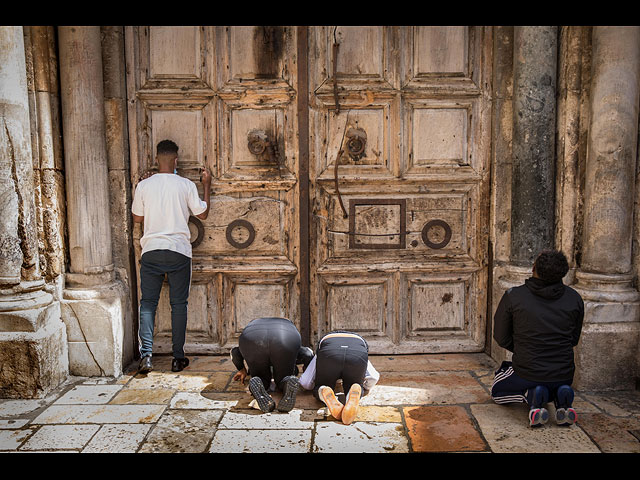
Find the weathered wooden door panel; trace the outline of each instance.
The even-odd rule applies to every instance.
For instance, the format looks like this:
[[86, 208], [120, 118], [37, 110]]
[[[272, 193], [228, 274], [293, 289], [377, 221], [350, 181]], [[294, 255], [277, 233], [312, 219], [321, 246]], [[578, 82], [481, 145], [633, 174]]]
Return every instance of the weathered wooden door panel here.
[[[298, 99], [296, 27], [153, 27], [126, 27], [132, 181], [153, 165], [153, 146], [166, 137], [180, 145], [179, 173], [199, 183], [199, 169], [206, 165], [214, 176], [211, 212], [206, 222], [192, 224], [194, 237], [201, 237], [194, 251], [187, 349], [198, 352], [222, 352], [234, 345], [245, 323], [260, 315], [286, 316], [300, 327], [300, 309], [307, 305], [300, 297], [300, 217], [300, 161], [297, 107], [308, 103], [309, 144], [310, 262], [310, 342], [333, 329], [355, 330], [367, 338], [374, 353], [395, 353], [482, 350], [485, 334], [488, 234], [488, 165], [490, 113], [490, 30], [470, 27], [309, 27], [307, 51], [309, 99]], [[169, 294], [164, 288], [158, 315], [158, 350], [168, 351], [170, 326]]]
[[[199, 243], [194, 246], [186, 349], [191, 352], [211, 353], [228, 351], [250, 319], [264, 315], [284, 316], [299, 324], [298, 265], [299, 261], [297, 200], [298, 196], [298, 161], [296, 104], [295, 29], [290, 27], [151, 27], [126, 28], [126, 47], [132, 175], [134, 186], [142, 172], [153, 167], [156, 143], [168, 137], [180, 146], [178, 173], [194, 181], [201, 191], [199, 176], [201, 167], [208, 167], [213, 174], [211, 211], [206, 221], [190, 223], [194, 240], [200, 235]], [[170, 351], [170, 310], [167, 284], [164, 285], [158, 310], [154, 349], [161, 352]], [[140, 229], [134, 239], [138, 261]]]
[[487, 272], [486, 266], [488, 210], [489, 70], [484, 58], [489, 58], [490, 35], [482, 28], [450, 27], [320, 27], [310, 32], [310, 89], [311, 173], [310, 186], [312, 211], [311, 274], [312, 331], [316, 337], [336, 328], [358, 331], [368, 339], [372, 352], [397, 353], [482, 350], [484, 343]]

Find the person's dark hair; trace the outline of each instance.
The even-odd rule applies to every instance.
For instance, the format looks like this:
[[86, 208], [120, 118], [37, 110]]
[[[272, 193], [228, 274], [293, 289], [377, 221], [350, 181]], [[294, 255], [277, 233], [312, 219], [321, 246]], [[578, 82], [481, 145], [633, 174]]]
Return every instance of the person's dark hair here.
[[563, 277], [567, 274], [569, 267], [568, 262], [565, 255], [560, 251], [547, 250], [540, 253], [534, 264], [535, 271], [537, 276], [544, 281], [550, 283], [555, 283], [561, 281]]
[[178, 154], [178, 148], [177, 144], [170, 140], [162, 140], [157, 145], [157, 155], [166, 154]]

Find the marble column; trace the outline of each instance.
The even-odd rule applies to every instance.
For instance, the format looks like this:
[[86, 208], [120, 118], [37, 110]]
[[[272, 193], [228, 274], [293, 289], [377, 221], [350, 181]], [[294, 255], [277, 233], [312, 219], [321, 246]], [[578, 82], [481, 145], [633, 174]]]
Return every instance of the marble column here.
[[108, 162], [106, 139], [102, 55], [100, 27], [65, 26], [58, 29], [61, 97], [67, 204], [67, 217], [70, 265], [66, 278], [62, 314], [68, 331], [70, 372], [77, 375], [118, 376], [122, 370], [123, 319], [126, 314], [128, 290], [115, 276], [112, 255]]
[[576, 274], [576, 288], [585, 299], [585, 323], [577, 360], [579, 367], [578, 384], [584, 388], [633, 388], [638, 369], [637, 358], [639, 335], [640, 295], [633, 285], [632, 262], [632, 245], [634, 192], [637, 150], [640, 91], [640, 27], [599, 27], [593, 27], [592, 40], [592, 69], [590, 115], [585, 177], [583, 245], [580, 266]]
[[22, 27], [0, 26], [0, 209], [0, 313], [0, 398], [41, 398], [67, 378], [68, 370], [65, 327], [60, 318], [60, 305], [47, 290], [40, 271], [38, 239], [34, 191], [34, 177], [24, 32]]

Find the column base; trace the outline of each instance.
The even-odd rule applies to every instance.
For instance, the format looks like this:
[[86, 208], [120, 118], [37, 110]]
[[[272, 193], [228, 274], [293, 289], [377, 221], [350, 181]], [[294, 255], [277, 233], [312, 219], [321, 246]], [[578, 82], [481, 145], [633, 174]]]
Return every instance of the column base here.
[[0, 398], [43, 398], [67, 379], [69, 372], [67, 342], [65, 325], [61, 322], [60, 303], [53, 300], [52, 295], [40, 289], [42, 282], [20, 284], [10, 291], [3, 291], [0, 297]]
[[87, 287], [74, 286], [64, 290], [62, 303], [62, 319], [66, 326], [69, 356], [69, 370], [72, 375], [85, 376], [98, 376], [117, 377], [123, 373], [123, 348], [124, 326], [130, 323], [127, 318], [131, 313], [127, 288], [118, 280], [106, 284]]
[[615, 390], [634, 389], [639, 372], [638, 353], [640, 338], [640, 292], [632, 287], [632, 275], [616, 275], [596, 274], [578, 271], [576, 275], [577, 282], [573, 286], [582, 296], [585, 306], [585, 314], [581, 339], [576, 351], [576, 374], [574, 385], [583, 390]]

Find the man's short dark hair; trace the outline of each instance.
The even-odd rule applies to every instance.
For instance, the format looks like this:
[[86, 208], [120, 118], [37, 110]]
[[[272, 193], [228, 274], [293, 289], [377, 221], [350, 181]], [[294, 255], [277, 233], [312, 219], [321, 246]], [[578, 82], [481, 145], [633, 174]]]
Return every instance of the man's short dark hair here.
[[535, 271], [537, 276], [544, 281], [550, 283], [555, 283], [561, 281], [563, 277], [567, 274], [569, 267], [566, 257], [561, 251], [547, 250], [540, 253], [534, 264]]
[[166, 154], [178, 154], [178, 148], [177, 144], [170, 140], [162, 140], [157, 145], [157, 155]]

